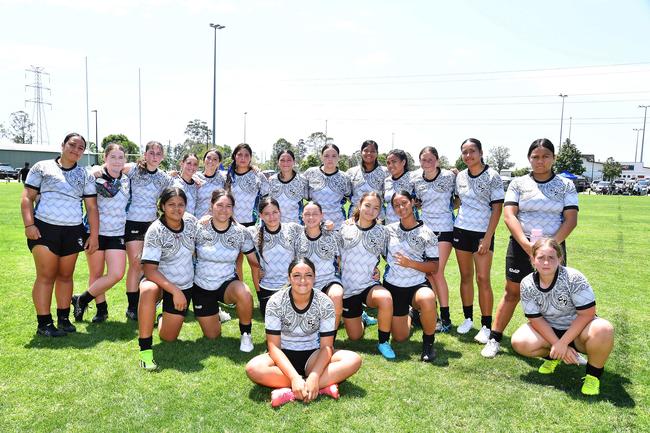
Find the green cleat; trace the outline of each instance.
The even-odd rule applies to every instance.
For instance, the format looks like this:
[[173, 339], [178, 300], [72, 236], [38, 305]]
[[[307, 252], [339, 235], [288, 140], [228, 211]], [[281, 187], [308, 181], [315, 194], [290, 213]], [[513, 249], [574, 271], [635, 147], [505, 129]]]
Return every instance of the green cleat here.
[[544, 363], [539, 367], [538, 372], [541, 374], [552, 374], [560, 363], [561, 361], [560, 359], [557, 359], [553, 360], [544, 360]]
[[153, 353], [152, 349], [147, 349], [149, 350], [140, 351], [140, 357], [139, 364], [141, 368], [148, 371], [152, 371], [157, 369], [158, 367], [153, 358]]
[[599, 395], [600, 381], [597, 377], [587, 374], [584, 378], [584, 382], [581, 390], [582, 394], [591, 396], [595, 395]]

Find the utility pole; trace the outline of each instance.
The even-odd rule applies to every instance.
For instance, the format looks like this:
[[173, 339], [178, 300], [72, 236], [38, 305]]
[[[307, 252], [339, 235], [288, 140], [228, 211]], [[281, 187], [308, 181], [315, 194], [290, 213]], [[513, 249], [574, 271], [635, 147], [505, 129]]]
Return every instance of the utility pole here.
[[639, 132], [643, 130], [642, 128], [633, 128], [633, 132], [634, 130], [636, 133], [636, 138], [635, 153], [635, 157], [634, 162], [638, 162], [637, 156], [638, 150], [638, 146]]
[[562, 99], [561, 119], [560, 128], [560, 136], [559, 140], [558, 153], [561, 149], [562, 145], [562, 137], [563, 121], [563, 117], [564, 109], [565, 99], [568, 95], [560, 93], [559, 95]]
[[640, 161], [643, 166], [643, 161], [644, 143], [646, 126], [647, 110], [649, 106], [650, 105], [639, 105], [638, 108], [644, 108], [644, 116], [642, 140], [641, 146]]
[[244, 112], [243, 123], [243, 143], [246, 143], [246, 128], [247, 116], [247, 112]]
[[213, 64], [213, 113], [212, 144], [216, 145], [215, 139], [216, 119], [216, 54], [217, 30], [224, 29], [225, 26], [217, 24], [210, 23], [210, 27], [214, 29], [214, 41]]

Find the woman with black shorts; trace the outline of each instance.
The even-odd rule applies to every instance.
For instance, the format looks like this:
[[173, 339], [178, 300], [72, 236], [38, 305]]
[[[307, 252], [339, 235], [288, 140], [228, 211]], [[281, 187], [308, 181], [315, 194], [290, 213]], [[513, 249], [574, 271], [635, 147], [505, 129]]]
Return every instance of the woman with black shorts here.
[[235, 200], [232, 194], [222, 189], [213, 191], [211, 217], [205, 222], [201, 221], [198, 225], [196, 237], [196, 264], [192, 294], [194, 312], [206, 336], [214, 338], [220, 335], [221, 324], [218, 315], [218, 303], [235, 304], [239, 320], [240, 338], [240, 351], [249, 352], [254, 349], [251, 336], [252, 326], [253, 302], [251, 293], [247, 285], [239, 279], [236, 273], [236, 260], [239, 254], [244, 254], [253, 265], [257, 264], [253, 242], [247, 229], [233, 220], [233, 211]]
[[[28, 246], [34, 258], [36, 277], [33, 287], [32, 295], [37, 317], [37, 334], [50, 337], [60, 337], [77, 330], [69, 320], [70, 304], [73, 291], [73, 275], [78, 253], [84, 249], [92, 255], [98, 248], [99, 221], [94, 178], [83, 168], [77, 165], [86, 148], [86, 140], [75, 132], [66, 136], [61, 146], [61, 155], [53, 160], [40, 161], [31, 168], [26, 179], [21, 201], [21, 212]], [[85, 244], [83, 240], [84, 232], [81, 201], [85, 203], [90, 232]], [[54, 324], [50, 310], [53, 291], [56, 287], [57, 328]], [[38, 198], [38, 206], [34, 206]]]
[[[140, 366], [146, 370], [155, 370], [157, 366], [153, 358], [152, 337], [155, 320], [157, 302], [162, 298], [163, 314], [158, 326], [160, 340], [174, 341], [179, 335], [191, 299], [194, 276], [194, 267], [193, 258], [197, 228], [197, 220], [190, 213], [185, 213], [186, 197], [182, 189], [175, 187], [169, 187], [162, 192], [159, 202], [160, 218], [152, 223], [146, 232], [142, 257], [144, 277], [140, 283], [140, 300], [138, 310], [138, 318], [140, 357]], [[215, 334], [202, 327], [207, 338], [216, 338]]]
[[277, 200], [280, 206], [282, 222], [291, 222], [302, 223], [301, 218], [303, 206], [303, 199], [307, 198], [308, 194], [308, 186], [307, 182], [300, 173], [295, 170], [295, 155], [290, 149], [286, 149], [279, 152], [277, 161], [279, 170], [277, 174], [272, 175], [269, 179], [269, 196]]
[[222, 154], [218, 149], [214, 148], [206, 151], [203, 157], [203, 171], [198, 173], [197, 176], [202, 183], [201, 187], [198, 189], [195, 215], [198, 219], [210, 213], [212, 194], [215, 190], [224, 188], [225, 182], [225, 178], [219, 170], [222, 159]]
[[72, 296], [73, 315], [76, 321], [82, 321], [84, 313], [90, 302], [95, 301], [97, 310], [91, 322], [98, 323], [106, 321], [108, 317], [108, 309], [105, 293], [123, 278], [126, 265], [126, 249], [124, 236], [127, 208], [130, 197], [130, 183], [128, 177], [122, 173], [126, 160], [125, 150], [120, 144], [110, 143], [104, 148], [104, 162], [100, 177], [95, 179], [99, 217], [99, 249], [92, 254], [86, 253], [89, 272], [88, 289], [81, 294]]
[[[584, 275], [577, 270], [562, 266], [563, 252], [557, 241], [551, 238], [542, 238], [534, 243], [531, 250], [532, 262], [535, 272], [525, 277], [521, 282], [521, 301], [524, 313], [528, 319], [528, 323], [521, 326], [512, 336], [511, 343], [514, 350], [523, 356], [532, 357], [543, 357], [545, 360], [538, 370], [542, 374], [552, 374], [561, 362], [577, 365], [586, 363], [586, 372], [581, 392], [586, 395], [598, 395], [600, 391], [600, 379], [614, 343], [614, 329], [608, 321], [596, 315], [596, 304], [594, 292]], [[580, 352], [587, 355], [588, 361], [581, 356]]]
[[383, 285], [391, 294], [393, 301], [393, 314], [391, 330], [394, 341], [405, 341], [409, 339], [411, 326], [409, 312], [410, 307], [418, 311], [423, 333], [422, 350], [420, 359], [424, 362], [433, 362], [436, 356], [434, 346], [436, 326], [436, 297], [427, 279], [427, 274], [436, 273], [438, 258], [438, 241], [434, 232], [423, 223], [415, 218], [413, 210], [414, 198], [408, 191], [394, 193], [391, 202], [393, 209], [400, 220], [387, 226], [390, 237], [387, 250]]
[[537, 139], [530, 145], [527, 155], [532, 171], [529, 175], [513, 178], [505, 195], [504, 220], [511, 233], [506, 256], [506, 285], [504, 295], [497, 308], [494, 322], [489, 339], [481, 353], [485, 358], [493, 358], [498, 353], [504, 330], [511, 319], [520, 297], [520, 281], [533, 271], [530, 260], [533, 242], [540, 237], [551, 237], [559, 243], [563, 250], [564, 265], [566, 265], [566, 255], [565, 240], [577, 225], [578, 209], [578, 195], [572, 181], [556, 175], [552, 168], [555, 161], [554, 145], [547, 139]]
[[313, 288], [316, 270], [314, 265], [307, 257], [293, 260], [288, 268], [290, 286], [281, 290], [272, 296], [268, 303], [265, 324], [267, 339], [268, 353], [256, 356], [246, 365], [246, 373], [252, 381], [263, 386], [274, 388], [271, 394], [271, 405], [277, 407], [292, 400], [299, 400], [305, 403], [311, 402], [321, 394], [325, 394], [337, 399], [339, 395], [338, 384], [356, 373], [361, 365], [361, 357], [356, 353], [345, 350], [333, 350], [334, 336], [336, 332], [334, 307], [332, 301], [322, 292]]
[[482, 144], [478, 139], [470, 138], [461, 144], [462, 160], [469, 167], [456, 175], [455, 193], [460, 201], [460, 205], [454, 226], [452, 242], [455, 249], [461, 278], [460, 289], [465, 320], [457, 329], [458, 334], [467, 334], [473, 327], [473, 303], [474, 295], [473, 280], [475, 271], [479, 294], [479, 303], [481, 310], [481, 328], [474, 338], [477, 342], [484, 344], [488, 342], [492, 319], [493, 295], [490, 278], [490, 273], [494, 248], [494, 234], [500, 218], [504, 199], [503, 184], [499, 174], [483, 162]]
[[[351, 204], [348, 210], [348, 218], [352, 216], [359, 200], [364, 193], [374, 191], [383, 197], [384, 181], [388, 177], [388, 172], [386, 167], [379, 165], [377, 160], [378, 154], [378, 144], [373, 140], [367, 140], [362, 143], [360, 154], [361, 159], [359, 165], [350, 168], [346, 173], [349, 178], [351, 183], [352, 193], [350, 200]], [[383, 217], [383, 211], [381, 216]]]

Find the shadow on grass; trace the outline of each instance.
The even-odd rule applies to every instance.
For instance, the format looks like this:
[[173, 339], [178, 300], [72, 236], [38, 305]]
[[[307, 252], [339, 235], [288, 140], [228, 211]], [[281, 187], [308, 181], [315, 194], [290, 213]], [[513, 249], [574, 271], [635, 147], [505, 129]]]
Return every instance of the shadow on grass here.
[[44, 337], [35, 334], [32, 338], [24, 347], [28, 349], [50, 349], [69, 348], [84, 349], [93, 347], [102, 342], [129, 341], [134, 340], [137, 336], [137, 322], [119, 322], [110, 320], [100, 324], [88, 323], [85, 332], [78, 328], [78, 332], [69, 334], [67, 336], [58, 338]]
[[169, 369], [184, 372], [195, 372], [203, 370], [205, 367], [203, 361], [217, 354], [218, 349], [217, 345], [220, 340], [210, 340], [203, 338], [195, 341], [178, 340], [171, 342], [161, 342], [153, 347], [156, 361], [161, 370]]
[[[367, 395], [367, 391], [349, 380], [347, 380], [339, 384], [340, 398], [341, 400], [356, 398], [362, 398]], [[249, 399], [256, 402], [265, 403], [270, 403], [270, 396], [272, 389], [270, 388], [254, 384], [249, 393]], [[325, 398], [328, 399], [328, 397], [319, 396], [319, 399]], [[353, 375], [351, 379], [355, 379]]]
[[[412, 356], [415, 356], [418, 361], [421, 353], [422, 345], [421, 341], [416, 341], [414, 338], [403, 342], [390, 342], [397, 356], [395, 360], [385, 361], [390, 363], [413, 362]], [[349, 339], [336, 341], [334, 346], [338, 349], [347, 349], [356, 352], [381, 357], [377, 349], [377, 340], [370, 340], [364, 339], [354, 341]], [[434, 346], [437, 352], [437, 356], [433, 364], [437, 366], [449, 366], [449, 359], [457, 359], [462, 356], [460, 352], [446, 350], [445, 345], [437, 340]]]

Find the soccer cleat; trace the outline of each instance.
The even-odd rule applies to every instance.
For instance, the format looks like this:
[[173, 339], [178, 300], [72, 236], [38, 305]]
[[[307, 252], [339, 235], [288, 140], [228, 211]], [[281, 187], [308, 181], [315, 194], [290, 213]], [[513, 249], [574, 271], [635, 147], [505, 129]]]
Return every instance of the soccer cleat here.
[[496, 356], [500, 349], [500, 343], [495, 340], [494, 338], [490, 339], [489, 339], [481, 351], [481, 355], [486, 358], [493, 358]]
[[67, 317], [66, 318], [62, 318], [58, 319], [57, 324], [58, 328], [66, 333], [75, 333], [76, 331], [76, 327], [71, 323]]
[[538, 372], [541, 374], [552, 374], [560, 363], [562, 361], [559, 359], [554, 359], [550, 360], [544, 360], [543, 364], [539, 367]]
[[319, 390], [319, 395], [327, 395], [335, 399], [339, 399], [340, 396], [338, 386], [337, 384], [332, 384], [330, 385], [325, 387]]
[[49, 337], [61, 337], [67, 335], [65, 331], [57, 329], [52, 322], [51, 322], [46, 325], [37, 327], [37, 334], [42, 336]]
[[586, 366], [588, 361], [587, 360], [582, 354], [578, 353], [576, 353], [576, 357], [578, 365], [581, 366]]
[[385, 341], [387, 342], [377, 344], [377, 348], [378, 350], [385, 359], [392, 360], [396, 358], [396, 355], [388, 341]]
[[466, 318], [457, 328], [457, 333], [460, 334], [466, 334], [471, 330], [473, 326], [473, 322], [471, 318]]
[[226, 311], [222, 309], [219, 309], [218, 316], [219, 314], [219, 319], [221, 323], [224, 323], [232, 319], [230, 314]]
[[249, 352], [253, 351], [254, 347], [251, 335], [248, 333], [243, 333], [240, 338], [240, 351], [245, 352]]
[[370, 316], [364, 311], [363, 310], [361, 317], [363, 323], [365, 327], [376, 325], [378, 322], [376, 318]]
[[101, 323], [106, 321], [108, 317], [108, 313], [101, 313], [98, 311], [92, 319], [92, 323]]
[[84, 304], [80, 302], [80, 295], [73, 295], [71, 300], [71, 304], [73, 308], [73, 315], [76, 322], [82, 321], [84, 313], [88, 306], [88, 304]]
[[140, 357], [139, 364], [141, 368], [148, 371], [152, 371], [157, 369], [158, 367], [153, 358], [153, 350], [151, 349], [140, 351]]
[[283, 405], [287, 403], [295, 400], [295, 397], [291, 388], [285, 387], [287, 388], [282, 388], [274, 389], [271, 394], [271, 404], [273, 408], [276, 408]]
[[582, 394], [591, 396], [595, 395], [599, 395], [600, 387], [600, 379], [594, 376], [587, 374], [584, 378], [584, 382], [581, 390]]
[[436, 328], [436, 332], [447, 333], [449, 333], [450, 332], [452, 328], [452, 324], [451, 321], [441, 321], [440, 324], [440, 328], [438, 331], [438, 325]]
[[490, 330], [486, 326], [482, 326], [481, 328], [476, 335], [475, 334], [474, 340], [481, 344], [485, 344], [488, 342], [490, 334]]
[[436, 359], [437, 353], [432, 343], [431, 345], [427, 345], [423, 346], [422, 353], [420, 359], [423, 362], [432, 362]]
[[136, 321], [138, 320], [138, 315], [137, 311], [132, 311], [134, 310], [127, 309], [125, 313], [125, 315], [129, 320]]
[[421, 324], [420, 315], [419, 311], [413, 308], [409, 308], [409, 312], [408, 314], [411, 319], [411, 326], [414, 327], [420, 327], [421, 329]]

